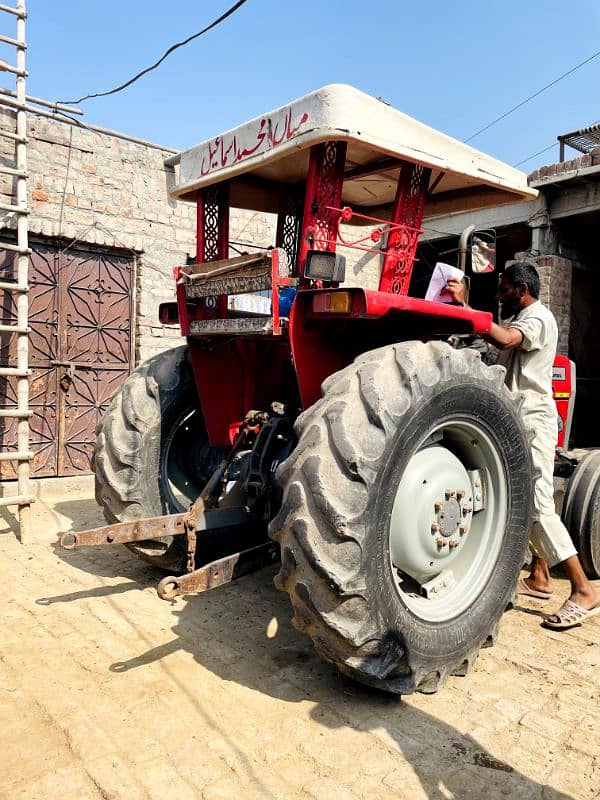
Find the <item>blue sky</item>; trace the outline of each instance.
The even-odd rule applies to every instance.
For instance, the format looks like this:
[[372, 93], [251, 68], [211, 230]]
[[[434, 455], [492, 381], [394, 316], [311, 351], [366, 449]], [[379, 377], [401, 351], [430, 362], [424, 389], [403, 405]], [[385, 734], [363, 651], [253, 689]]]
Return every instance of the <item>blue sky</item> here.
[[[250, 0], [219, 27], [171, 55], [160, 67], [120, 94], [84, 102], [85, 120], [180, 150], [326, 84], [343, 81], [382, 98], [405, 113], [463, 140], [493, 119], [600, 49], [600, 3], [596, 0], [571, 0], [570, 5], [552, 0], [507, 0], [404, 3], [384, 0], [371, 4], [354, 0], [304, 0], [300, 2]], [[69, 99], [114, 87], [157, 59], [169, 45], [196, 32], [233, 4], [233, 0], [179, 0], [171, 5], [155, 0], [28, 0], [28, 93], [49, 100]], [[474, 140], [472, 145], [513, 164], [552, 144], [557, 135], [600, 120], [600, 56]], [[521, 166], [526, 171], [558, 159], [558, 147]]]

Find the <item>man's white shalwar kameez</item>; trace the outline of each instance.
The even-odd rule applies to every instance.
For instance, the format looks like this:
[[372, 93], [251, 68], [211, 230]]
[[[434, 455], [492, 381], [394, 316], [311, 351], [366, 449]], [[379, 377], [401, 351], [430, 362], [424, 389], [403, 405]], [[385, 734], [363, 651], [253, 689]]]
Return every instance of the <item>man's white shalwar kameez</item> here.
[[534, 552], [545, 559], [551, 567], [576, 554], [576, 550], [566, 529], [555, 510], [553, 484], [554, 456], [558, 433], [557, 411], [552, 396], [552, 368], [558, 340], [558, 330], [553, 314], [539, 300], [522, 310], [508, 325], [523, 333], [523, 341], [519, 347], [511, 349], [508, 354], [506, 383], [509, 388], [525, 395], [522, 411], [525, 425], [533, 434], [532, 447], [533, 464], [538, 474], [535, 482], [534, 495], [535, 520], [532, 527], [530, 542]]

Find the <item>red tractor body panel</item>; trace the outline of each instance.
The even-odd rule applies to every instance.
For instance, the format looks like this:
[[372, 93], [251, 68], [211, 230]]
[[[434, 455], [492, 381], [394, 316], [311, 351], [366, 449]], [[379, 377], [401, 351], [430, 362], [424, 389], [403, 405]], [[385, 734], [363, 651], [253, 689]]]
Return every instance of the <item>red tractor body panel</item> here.
[[[213, 446], [229, 446], [248, 410], [266, 408], [275, 400], [295, 404], [304, 410], [319, 399], [321, 383], [330, 375], [348, 365], [361, 353], [395, 341], [457, 333], [484, 334], [489, 331], [492, 319], [489, 313], [382, 292], [353, 288], [349, 290], [303, 289], [298, 291], [289, 317], [289, 335], [273, 336], [240, 335], [230, 338], [214, 338], [210, 343], [189, 337], [190, 355], [210, 442]], [[335, 293], [350, 295], [350, 310], [346, 313], [320, 311], [321, 303]], [[180, 312], [190, 310], [182, 286], [178, 286]], [[186, 317], [182, 322], [182, 330], [189, 332], [195, 317]]]
[[[492, 320], [491, 314], [461, 307], [427, 301], [402, 295], [356, 288], [347, 289], [300, 290], [296, 297], [290, 319], [290, 340], [303, 409], [308, 407], [320, 398], [320, 385], [327, 377], [350, 363], [363, 352], [394, 342], [416, 338], [425, 339], [451, 333], [484, 334], [490, 331]], [[322, 301], [330, 294], [350, 294], [350, 309], [348, 313], [330, 312]]]
[[[486, 334], [491, 327], [492, 314], [408, 296], [419, 235], [426, 208], [435, 204], [477, 207], [534, 195], [523, 174], [417, 122], [350, 87], [332, 85], [182, 154], [176, 196], [197, 202], [196, 264], [175, 269], [178, 313], [182, 334], [186, 336], [210, 443], [216, 446], [229, 446], [248, 410], [267, 410], [274, 401], [299, 411], [318, 401], [322, 381], [366, 351], [404, 340], [444, 338], [457, 334]], [[229, 236], [231, 207], [276, 214], [275, 239], [258, 254], [251, 251], [231, 259]], [[345, 287], [345, 256], [374, 261], [376, 277], [369, 288]], [[231, 298], [242, 296], [255, 298], [244, 308]], [[259, 312], [251, 305], [260, 294], [266, 304]], [[286, 291], [295, 295], [291, 308], [282, 301]]]

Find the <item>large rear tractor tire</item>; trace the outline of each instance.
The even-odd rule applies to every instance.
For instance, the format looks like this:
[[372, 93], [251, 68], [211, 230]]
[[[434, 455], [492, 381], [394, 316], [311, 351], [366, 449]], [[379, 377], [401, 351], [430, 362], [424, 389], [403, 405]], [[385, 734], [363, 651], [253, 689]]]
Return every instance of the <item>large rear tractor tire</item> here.
[[590, 579], [600, 578], [600, 450], [595, 449], [586, 454], [578, 464], [568, 483], [564, 499], [562, 517], [578, 551], [584, 570]]
[[505, 387], [502, 367], [486, 367], [473, 349], [455, 350], [440, 342], [404, 342], [369, 352], [322, 384], [323, 397], [297, 419], [298, 445], [277, 473], [284, 490], [282, 508], [270, 526], [270, 535], [280, 543], [282, 563], [275, 585], [290, 594], [296, 627], [311, 637], [318, 652], [346, 674], [366, 684], [398, 694], [436, 691], [450, 675], [465, 675], [482, 646], [495, 640], [500, 618], [512, 598], [528, 542], [532, 507], [532, 467], [528, 437], [520, 417], [520, 400]]
[[[209, 446], [191, 367], [187, 358], [187, 346], [181, 346], [152, 357], [135, 370], [119, 389], [98, 426], [94, 462], [96, 500], [102, 506], [107, 523], [111, 523], [186, 511], [197, 497], [223, 456], [223, 450]], [[127, 545], [134, 552], [159, 567], [177, 573], [185, 570], [186, 556], [185, 535], [135, 543]]]

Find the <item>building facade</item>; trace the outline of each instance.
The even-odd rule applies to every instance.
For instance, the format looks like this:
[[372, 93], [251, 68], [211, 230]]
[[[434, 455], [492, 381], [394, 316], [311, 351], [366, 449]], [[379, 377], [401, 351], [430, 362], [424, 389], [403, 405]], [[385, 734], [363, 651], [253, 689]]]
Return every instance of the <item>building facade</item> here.
[[[57, 119], [31, 114], [28, 118], [28, 185], [30, 248], [30, 369], [31, 441], [33, 453], [32, 476], [63, 476], [89, 472], [96, 424], [118, 386], [140, 362], [183, 341], [176, 326], [162, 326], [158, 320], [158, 304], [174, 298], [173, 266], [184, 264], [195, 252], [195, 205], [171, 200], [168, 189], [176, 178], [174, 169], [165, 167], [164, 159], [174, 151], [115, 134], [108, 135]], [[271, 243], [273, 221], [265, 216], [240, 212], [231, 216], [231, 237], [238, 247]], [[14, 253], [1, 248], [1, 242], [14, 242], [15, 218], [10, 213], [0, 216], [0, 281], [15, 278]], [[0, 291], [0, 308], [4, 325], [15, 324], [16, 309], [11, 293]], [[16, 420], [0, 420], [3, 450], [16, 448]], [[14, 335], [0, 332], [0, 364], [8, 365], [14, 353]], [[4, 403], [17, 392], [14, 379], [3, 376], [0, 387], [0, 402]], [[15, 162], [12, 142], [2, 136], [0, 158], [8, 168]], [[10, 177], [0, 185], [0, 203], [11, 204], [13, 189]], [[0, 126], [14, 130], [14, 112], [0, 107]], [[1, 462], [0, 479], [14, 477], [12, 462]]]
[[[600, 225], [600, 147], [580, 157], [541, 168], [529, 175], [529, 184], [540, 192], [537, 199], [473, 213], [455, 214], [428, 220], [419, 252], [426, 270], [434, 260], [451, 261], [456, 257], [456, 237], [470, 224], [481, 230], [492, 228], [496, 231], [498, 263], [501, 271], [511, 260], [523, 256], [537, 265], [541, 280], [541, 300], [554, 312], [559, 328], [558, 352], [569, 356], [575, 363], [577, 374], [574, 424], [571, 444], [580, 447], [600, 446], [600, 422], [596, 410], [600, 387], [600, 320], [597, 309], [600, 296], [600, 267], [596, 232]], [[497, 274], [472, 277], [472, 299], [474, 306], [481, 302], [492, 303], [498, 279]]]
[[[119, 134], [102, 133], [72, 122], [34, 114], [28, 117], [28, 175], [30, 248], [30, 385], [32, 464], [32, 476], [66, 476], [89, 472], [97, 423], [115, 390], [140, 362], [182, 342], [178, 327], [161, 325], [158, 318], [159, 303], [174, 299], [173, 267], [184, 263], [195, 254], [195, 205], [170, 199], [169, 190], [176, 180], [175, 169], [163, 163], [174, 151]], [[538, 264], [542, 279], [542, 300], [554, 310], [560, 329], [559, 351], [570, 354], [577, 364], [579, 378], [575, 438], [593, 445], [600, 432], [593, 413], [594, 399], [600, 387], [600, 339], [595, 305], [600, 279], [593, 233], [600, 219], [600, 155], [590, 155], [534, 172], [529, 182], [541, 191], [537, 200], [427, 220], [410, 291], [423, 294], [435, 260], [452, 261], [458, 235], [469, 224], [496, 230], [500, 268], [523, 251]], [[230, 256], [275, 244], [276, 216], [233, 209], [230, 222]], [[346, 282], [376, 288], [379, 275], [379, 259], [368, 253], [348, 259]], [[0, 281], [14, 278], [14, 253], [1, 249], [1, 243], [14, 241], [14, 220], [9, 212], [0, 218]], [[473, 281], [473, 298], [490, 307], [498, 275], [478, 276]], [[4, 450], [16, 447], [16, 422], [0, 420], [0, 434]], [[17, 314], [11, 297], [0, 290], [1, 323], [13, 325]], [[15, 344], [10, 333], [0, 333], [0, 364], [9, 364]], [[1, 377], [0, 398], [14, 399], [15, 381]], [[11, 141], [2, 138], [0, 157], [7, 167], [13, 164]], [[14, 112], [0, 107], [0, 125], [14, 129]], [[8, 180], [0, 186], [0, 202], [10, 204], [13, 188]], [[0, 478], [14, 478], [12, 463], [0, 462]]]

